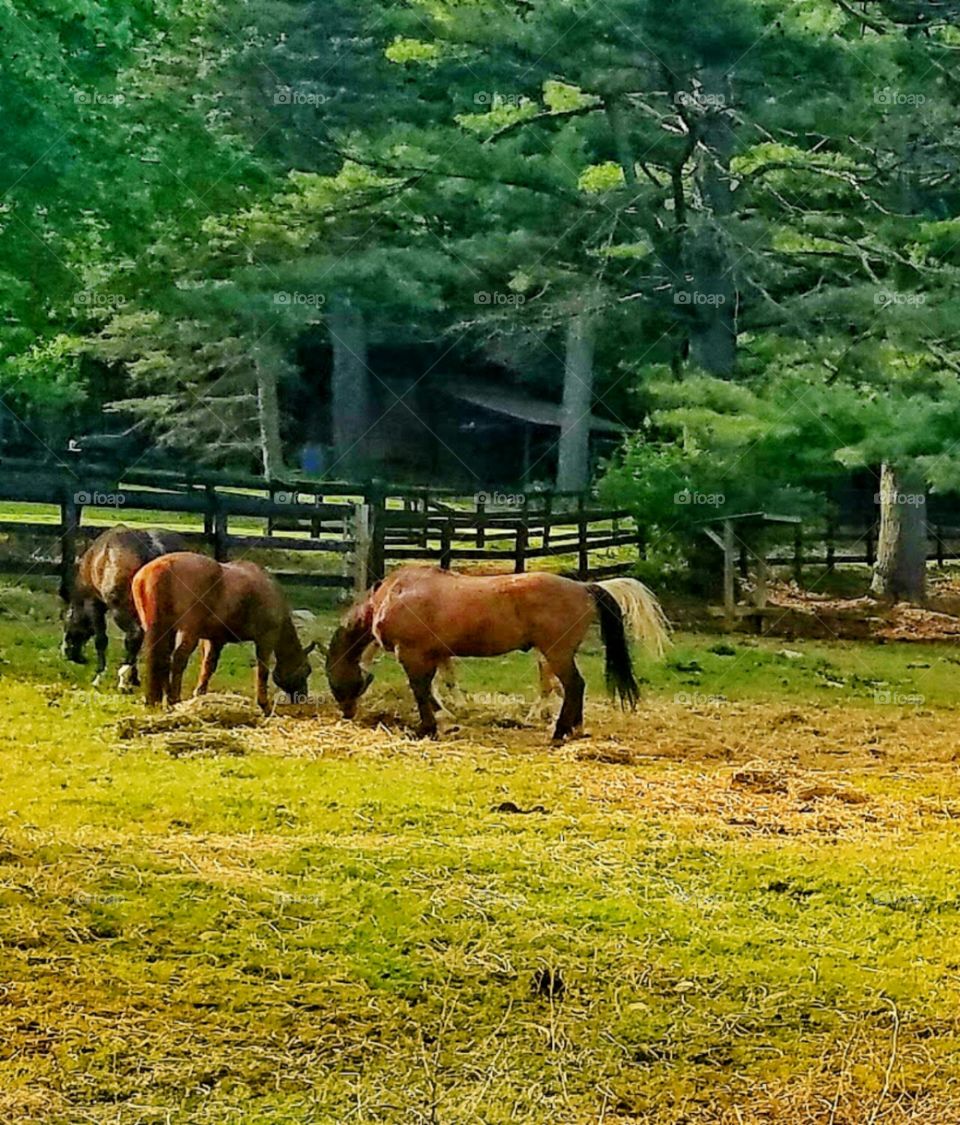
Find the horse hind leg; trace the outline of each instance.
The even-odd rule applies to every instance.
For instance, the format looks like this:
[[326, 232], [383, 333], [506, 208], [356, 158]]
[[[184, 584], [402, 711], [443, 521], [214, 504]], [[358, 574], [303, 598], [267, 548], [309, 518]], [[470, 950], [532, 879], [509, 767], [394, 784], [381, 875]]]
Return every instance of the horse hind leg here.
[[207, 693], [210, 680], [216, 670], [222, 649], [222, 646], [211, 641], [205, 641], [199, 677], [194, 692], [194, 696], [201, 696]]
[[179, 633], [176, 646], [172, 654], [168, 696], [169, 701], [172, 705], [180, 702], [182, 691], [182, 681], [188, 662], [198, 643], [198, 637], [189, 634]]
[[153, 624], [146, 631], [144, 643], [146, 674], [146, 702], [148, 706], [161, 706], [165, 696], [169, 696], [171, 658], [175, 641], [174, 631]]
[[465, 695], [458, 683], [455, 663], [452, 657], [448, 657], [439, 663], [437, 670], [443, 689], [442, 696], [434, 689], [433, 694], [434, 702], [437, 709], [452, 716], [455, 711], [462, 710], [466, 701]]
[[573, 653], [562, 657], [548, 655], [547, 659], [550, 669], [563, 687], [563, 702], [552, 737], [554, 742], [561, 742], [567, 737], [579, 735], [582, 731], [583, 713], [583, 703], [585, 683], [577, 667]]
[[539, 698], [532, 704], [524, 722], [530, 723], [547, 721], [551, 717], [552, 707], [551, 696], [563, 697], [563, 690], [562, 685], [556, 675], [552, 671], [546, 657], [538, 650], [536, 654], [537, 660], [539, 684]]
[[103, 602], [96, 600], [93, 604], [94, 636], [97, 659], [95, 676], [93, 682], [94, 686], [98, 686], [101, 681], [107, 665], [106, 655], [108, 646], [108, 637], [106, 619], [106, 607]]

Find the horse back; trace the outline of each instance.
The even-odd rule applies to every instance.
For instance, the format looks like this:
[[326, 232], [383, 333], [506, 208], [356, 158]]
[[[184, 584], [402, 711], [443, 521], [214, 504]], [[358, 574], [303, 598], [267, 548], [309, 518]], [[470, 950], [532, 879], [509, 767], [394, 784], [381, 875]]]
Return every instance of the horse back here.
[[497, 655], [517, 649], [536, 647], [547, 650], [567, 638], [578, 643], [594, 617], [592, 598], [581, 583], [544, 572], [515, 575], [471, 576], [416, 567], [397, 570], [373, 596], [373, 632], [378, 641], [389, 650], [404, 648], [466, 656]]
[[81, 558], [77, 574], [77, 591], [84, 596], [94, 596], [110, 606], [117, 607], [130, 604], [132, 578], [145, 564], [170, 552], [186, 550], [187, 546], [182, 537], [172, 532], [135, 529], [129, 529], [121, 525], [106, 532], [95, 540]]

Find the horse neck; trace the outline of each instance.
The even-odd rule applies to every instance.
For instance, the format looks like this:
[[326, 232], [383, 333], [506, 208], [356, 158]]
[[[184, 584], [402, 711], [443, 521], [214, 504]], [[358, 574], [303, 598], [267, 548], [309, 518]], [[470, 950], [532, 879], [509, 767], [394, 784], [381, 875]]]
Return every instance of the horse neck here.
[[275, 653], [278, 664], [287, 667], [302, 664], [305, 659], [304, 651], [290, 616], [288, 615], [285, 619], [281, 629]]
[[336, 648], [335, 656], [337, 660], [359, 665], [363, 651], [374, 639], [372, 629], [373, 606], [369, 597], [353, 608], [338, 630], [339, 636], [335, 642]]

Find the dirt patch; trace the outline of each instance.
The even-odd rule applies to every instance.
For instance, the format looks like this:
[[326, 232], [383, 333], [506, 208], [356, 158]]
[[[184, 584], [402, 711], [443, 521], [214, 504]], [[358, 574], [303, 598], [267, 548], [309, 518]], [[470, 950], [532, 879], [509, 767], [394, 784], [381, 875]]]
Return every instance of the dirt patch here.
[[[960, 639], [960, 580], [950, 575], [931, 576], [928, 599], [923, 607], [903, 604], [889, 605], [868, 596], [844, 598], [803, 589], [793, 582], [778, 581], [770, 583], [767, 615], [763, 622], [765, 634], [793, 638], [928, 642], [954, 642]], [[751, 627], [749, 620], [740, 624], [745, 631]], [[705, 626], [708, 620], [701, 615], [697, 622]], [[716, 618], [711, 618], [713, 627], [717, 626]]]

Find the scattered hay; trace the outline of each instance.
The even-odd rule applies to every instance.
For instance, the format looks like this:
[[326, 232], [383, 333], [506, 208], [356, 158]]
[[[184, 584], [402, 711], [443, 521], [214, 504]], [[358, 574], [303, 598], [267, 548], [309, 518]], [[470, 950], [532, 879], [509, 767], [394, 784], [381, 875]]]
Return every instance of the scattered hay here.
[[835, 799], [848, 804], [865, 804], [870, 800], [866, 794], [846, 786], [840, 786], [825, 782], [817, 782], [817, 783], [800, 787], [796, 792], [796, 796], [803, 801], [821, 800], [827, 798]]
[[787, 780], [779, 770], [760, 764], [752, 764], [736, 770], [731, 778], [730, 784], [752, 790], [757, 793], [786, 793], [788, 789]]
[[257, 705], [242, 696], [230, 694], [212, 694], [184, 701], [168, 711], [152, 712], [124, 717], [117, 725], [118, 736], [123, 739], [188, 730], [196, 731], [208, 726], [215, 726], [225, 728], [259, 726], [265, 719]]
[[163, 735], [160, 740], [162, 746], [173, 758], [232, 756], [244, 756], [247, 752], [247, 746], [240, 738], [229, 732], [213, 728], [193, 731], [184, 731]]

